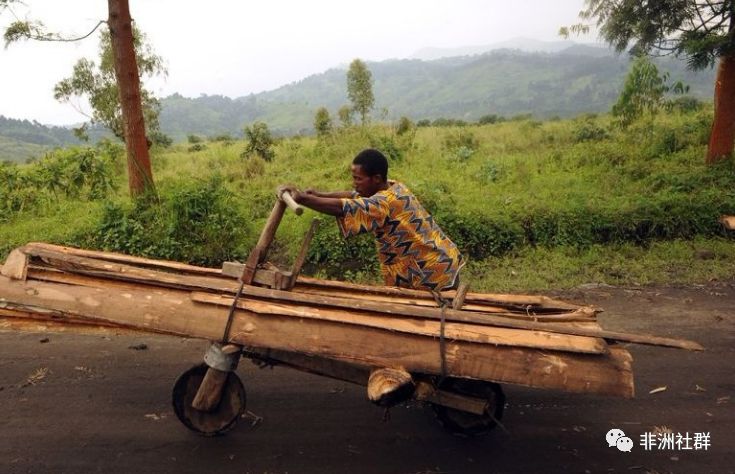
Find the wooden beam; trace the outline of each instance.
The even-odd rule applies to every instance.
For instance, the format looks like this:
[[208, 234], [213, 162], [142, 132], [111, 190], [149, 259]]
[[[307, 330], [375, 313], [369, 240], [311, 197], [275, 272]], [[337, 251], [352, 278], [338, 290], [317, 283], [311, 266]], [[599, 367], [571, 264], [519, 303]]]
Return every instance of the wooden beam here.
[[[49, 251], [40, 251], [38, 256], [67, 271], [127, 281], [132, 281], [174, 288], [216, 290], [229, 293], [236, 293], [238, 285], [234, 281], [209, 277], [177, 275], [153, 270], [142, 270], [136, 267], [102, 262], [82, 257], [68, 257], [59, 259], [57, 253]], [[570, 328], [568, 325], [515, 320], [477, 312], [446, 309], [444, 313], [447, 321], [498, 327], [529, 329], [572, 335], [596, 337], [619, 341], [695, 350], [704, 350], [701, 345], [693, 341], [655, 336], [582, 328]], [[361, 310], [392, 315], [396, 317], [411, 317], [438, 320], [442, 317], [439, 309], [368, 301], [357, 301], [347, 298], [300, 294], [296, 292], [268, 289], [245, 285], [242, 292], [243, 296], [286, 302], [301, 303], [318, 306], [328, 306], [350, 310]], [[577, 312], [591, 311], [587, 308], [579, 308]]]
[[92, 258], [113, 262], [122, 263], [157, 269], [175, 271], [183, 273], [216, 276], [222, 275], [220, 269], [209, 268], [185, 264], [180, 262], [139, 257], [118, 253], [82, 249], [39, 242], [33, 242], [28, 244], [24, 247], [30, 255], [36, 255], [35, 250], [48, 250], [72, 256], [76, 256]]
[[8, 256], [5, 262], [0, 270], [0, 274], [9, 278], [20, 280], [25, 280], [27, 276], [29, 257], [22, 249], [13, 249]]
[[[436, 338], [355, 325], [301, 318], [265, 315], [238, 309], [234, 315], [229, 342], [246, 346], [265, 347], [286, 351], [317, 355], [369, 367], [403, 367], [411, 373], [439, 374], [441, 370], [441, 356]], [[228, 313], [218, 306], [193, 302], [186, 292], [147, 288], [117, 293], [102, 289], [32, 281], [21, 281], [0, 277], [1, 302], [20, 303], [46, 311], [50, 309], [78, 318], [106, 321], [146, 330], [214, 340], [222, 336]], [[612, 346], [607, 354], [599, 355], [499, 346], [458, 341], [446, 341], [446, 372], [451, 376], [510, 383], [575, 392], [607, 394], [630, 397], [633, 392], [633, 381], [629, 354], [623, 348]]]
[[[441, 322], [388, 317], [378, 313], [372, 314], [359, 310], [348, 312], [333, 309], [291, 304], [282, 304], [240, 298], [236, 307], [262, 315], [283, 316], [327, 321], [343, 324], [351, 324], [409, 334], [417, 334], [439, 339], [441, 331]], [[519, 329], [482, 326], [447, 322], [444, 329], [445, 337], [452, 340], [517, 347], [526, 347], [595, 354], [601, 354], [607, 351], [607, 345], [602, 339], [549, 333]], [[191, 297], [194, 302], [230, 307], [234, 298], [219, 296], [201, 292], [192, 292]]]

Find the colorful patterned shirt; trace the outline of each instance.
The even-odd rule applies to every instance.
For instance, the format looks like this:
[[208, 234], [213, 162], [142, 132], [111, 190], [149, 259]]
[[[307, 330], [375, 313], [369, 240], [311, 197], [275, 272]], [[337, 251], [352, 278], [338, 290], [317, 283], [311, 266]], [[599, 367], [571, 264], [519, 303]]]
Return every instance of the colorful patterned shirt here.
[[407, 187], [400, 183], [390, 181], [388, 189], [379, 192], [370, 197], [356, 197], [352, 199], [342, 199], [343, 216], [337, 217], [338, 224], [344, 236], [347, 237], [371, 231], [375, 234], [377, 247], [383, 276], [386, 285], [437, 291], [454, 287], [460, 269], [465, 262], [456, 246], [444, 233]]

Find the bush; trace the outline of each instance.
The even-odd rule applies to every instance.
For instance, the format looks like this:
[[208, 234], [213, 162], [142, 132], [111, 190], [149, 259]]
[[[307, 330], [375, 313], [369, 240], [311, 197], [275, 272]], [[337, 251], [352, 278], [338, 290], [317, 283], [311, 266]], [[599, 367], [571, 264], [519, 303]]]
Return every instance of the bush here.
[[461, 128], [456, 131], [445, 135], [443, 141], [443, 146], [451, 155], [455, 159], [461, 161], [465, 161], [471, 157], [479, 148], [479, 141], [472, 132], [463, 128]]
[[402, 148], [396, 143], [392, 137], [379, 135], [380, 136], [370, 136], [369, 141], [371, 147], [380, 150], [388, 158], [389, 162], [402, 162], [404, 157]]
[[275, 144], [274, 140], [266, 123], [257, 121], [250, 126], [246, 126], [244, 130], [245, 136], [248, 142], [247, 146], [242, 155], [244, 157], [256, 155], [268, 162], [272, 161], [275, 156], [275, 153], [272, 148]]
[[578, 123], [574, 130], [574, 141], [578, 143], [586, 141], [600, 141], [609, 138], [609, 134], [604, 128], [600, 127], [591, 120], [585, 120], [579, 123]]
[[213, 177], [208, 182], [177, 183], [176, 187], [160, 189], [160, 202], [156, 203], [144, 197], [134, 201], [132, 206], [108, 202], [99, 226], [88, 238], [86, 246], [154, 258], [168, 259], [202, 265], [220, 266], [223, 261], [243, 258], [245, 252], [243, 245], [249, 233], [248, 221], [234, 210], [231, 193], [224, 188], [220, 177]]
[[415, 127], [412, 121], [408, 117], [402, 116], [399, 120], [398, 125], [396, 130], [396, 134], [400, 136], [408, 133], [412, 131]]

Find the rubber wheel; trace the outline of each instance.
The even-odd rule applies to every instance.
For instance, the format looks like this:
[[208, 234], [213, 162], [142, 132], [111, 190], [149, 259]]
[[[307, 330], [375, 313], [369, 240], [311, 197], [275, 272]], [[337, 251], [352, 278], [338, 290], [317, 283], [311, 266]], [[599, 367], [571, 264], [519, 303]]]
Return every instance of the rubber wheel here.
[[206, 364], [200, 364], [193, 367], [179, 376], [174, 385], [172, 392], [172, 402], [175, 414], [186, 427], [199, 434], [206, 436], [216, 436], [224, 434], [234, 427], [236, 423], [245, 410], [246, 404], [246, 393], [243, 385], [236, 373], [230, 372], [223, 388], [221, 401], [214, 410], [207, 412], [197, 410], [191, 406], [193, 400], [208, 368]]
[[498, 421], [502, 418], [505, 404], [505, 396], [500, 384], [478, 380], [455, 378], [447, 378], [439, 385], [440, 389], [462, 395], [470, 396], [487, 400], [487, 406], [486, 411], [483, 415], [479, 415], [435, 404], [431, 404], [439, 422], [444, 429], [455, 435], [471, 437], [486, 434], [498, 425]]

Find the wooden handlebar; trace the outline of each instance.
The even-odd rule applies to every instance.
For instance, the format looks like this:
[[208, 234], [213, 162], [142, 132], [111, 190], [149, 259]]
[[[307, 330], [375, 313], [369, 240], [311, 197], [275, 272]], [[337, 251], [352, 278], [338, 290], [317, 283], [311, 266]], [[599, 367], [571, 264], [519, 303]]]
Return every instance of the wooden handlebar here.
[[280, 199], [299, 216], [302, 215], [304, 208], [296, 202], [288, 191], [283, 191], [280, 195]]

